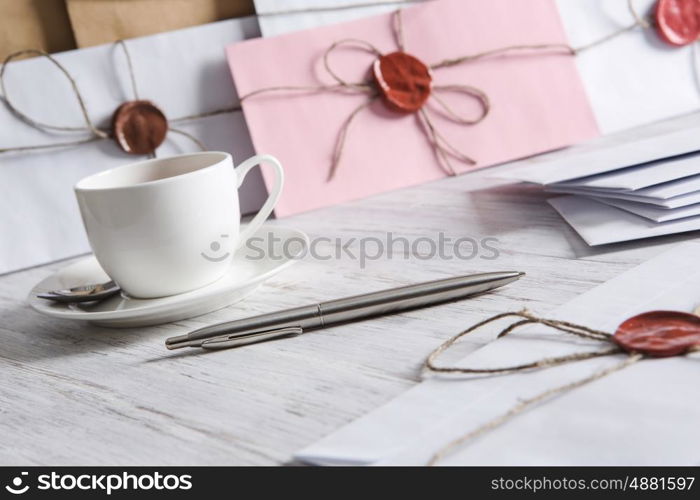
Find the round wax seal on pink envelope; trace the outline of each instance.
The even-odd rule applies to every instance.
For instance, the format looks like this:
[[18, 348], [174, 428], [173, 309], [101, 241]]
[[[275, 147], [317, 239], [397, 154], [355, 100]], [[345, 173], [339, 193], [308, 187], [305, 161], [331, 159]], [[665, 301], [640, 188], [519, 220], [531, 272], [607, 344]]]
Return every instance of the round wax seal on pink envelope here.
[[655, 357], [666, 357], [684, 354], [694, 347], [700, 347], [700, 317], [689, 313], [673, 311], [654, 311], [641, 314], [628, 319], [621, 324], [611, 339], [626, 351], [640, 353]]
[[432, 84], [432, 76], [429, 67], [415, 57], [404, 52], [399, 51], [380, 56], [374, 63], [373, 68], [374, 77], [380, 92], [387, 106], [396, 111], [410, 113], [417, 111], [422, 107], [430, 96]]

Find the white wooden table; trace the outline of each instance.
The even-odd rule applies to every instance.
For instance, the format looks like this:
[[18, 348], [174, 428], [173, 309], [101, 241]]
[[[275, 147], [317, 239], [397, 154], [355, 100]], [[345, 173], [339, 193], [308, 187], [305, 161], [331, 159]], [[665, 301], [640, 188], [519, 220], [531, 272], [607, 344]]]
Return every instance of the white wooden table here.
[[[441, 231], [450, 239], [496, 237], [500, 258], [468, 260], [395, 256], [367, 262], [365, 269], [348, 257], [326, 261], [307, 258], [268, 282], [245, 301], [205, 316], [163, 326], [118, 330], [43, 317], [26, 306], [25, 296], [33, 284], [67, 263], [57, 263], [0, 277], [0, 464], [80, 464], [93, 465], [276, 464], [288, 462], [293, 452], [386, 402], [418, 382], [418, 369], [426, 354], [440, 342], [477, 319], [498, 312], [526, 307], [541, 314], [697, 233], [591, 249], [559, 218], [536, 189], [519, 186], [496, 186], [485, 178], [490, 170], [440, 181], [274, 222], [303, 230], [311, 236], [348, 239], [369, 236], [385, 238], [388, 231], [412, 241], [420, 237], [436, 238]], [[494, 293], [451, 304], [307, 334], [293, 339], [220, 352], [166, 351], [163, 339], [209, 323], [415, 282], [469, 273], [500, 270], [526, 270], [525, 278]], [[460, 353], [475, 349], [489, 339], [488, 331], [465, 341]]]

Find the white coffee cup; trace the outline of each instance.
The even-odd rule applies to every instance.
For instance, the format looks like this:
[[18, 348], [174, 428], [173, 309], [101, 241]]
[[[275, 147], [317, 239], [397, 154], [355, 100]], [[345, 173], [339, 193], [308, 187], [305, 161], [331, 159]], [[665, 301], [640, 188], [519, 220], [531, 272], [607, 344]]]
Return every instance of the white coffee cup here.
[[[97, 259], [105, 271], [128, 295], [139, 298], [153, 298], [183, 293], [209, 284], [220, 278], [229, 270], [236, 248], [250, 237], [270, 215], [279, 198], [284, 178], [282, 166], [277, 159], [268, 155], [260, 155], [250, 158], [234, 169], [232, 157], [226, 152], [202, 152], [140, 162], [105, 171], [83, 179], [74, 188], [90, 244]], [[240, 231], [240, 210], [237, 190], [252, 167], [267, 163], [275, 169], [276, 181], [264, 205], [244, 230]]]

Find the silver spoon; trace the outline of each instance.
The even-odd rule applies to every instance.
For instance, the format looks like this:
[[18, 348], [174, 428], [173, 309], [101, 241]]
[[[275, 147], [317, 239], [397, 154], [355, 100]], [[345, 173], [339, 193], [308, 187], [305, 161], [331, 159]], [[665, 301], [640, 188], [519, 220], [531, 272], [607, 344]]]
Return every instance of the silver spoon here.
[[120, 287], [113, 281], [109, 281], [105, 283], [85, 285], [64, 289], [55, 290], [44, 293], [37, 294], [38, 298], [65, 303], [73, 303], [103, 300], [120, 292]]

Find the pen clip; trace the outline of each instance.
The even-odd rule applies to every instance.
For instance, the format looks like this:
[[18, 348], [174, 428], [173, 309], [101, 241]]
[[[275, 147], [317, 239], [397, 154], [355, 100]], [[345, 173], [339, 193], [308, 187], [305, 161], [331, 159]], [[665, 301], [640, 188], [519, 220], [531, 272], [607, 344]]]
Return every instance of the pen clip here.
[[297, 336], [303, 333], [303, 329], [299, 326], [286, 327], [268, 330], [230, 334], [225, 334], [202, 341], [200, 347], [206, 349], [219, 349], [232, 348], [284, 338]]

